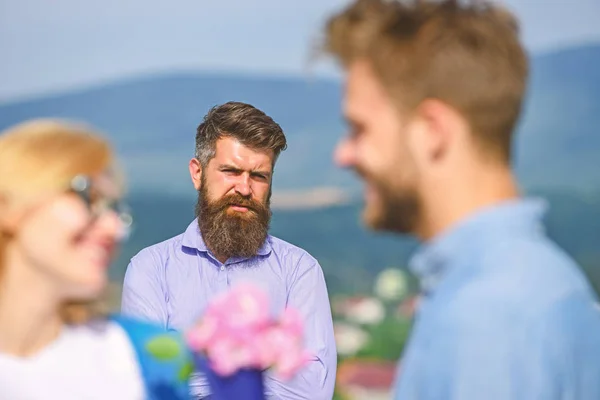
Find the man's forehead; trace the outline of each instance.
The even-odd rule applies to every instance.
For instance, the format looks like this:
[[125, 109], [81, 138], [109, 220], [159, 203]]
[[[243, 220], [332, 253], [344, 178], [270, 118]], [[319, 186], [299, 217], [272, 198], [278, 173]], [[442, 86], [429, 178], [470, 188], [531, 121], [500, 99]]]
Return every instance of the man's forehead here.
[[217, 140], [215, 158], [218, 162], [224, 162], [248, 164], [256, 164], [263, 165], [266, 167], [271, 164], [274, 156], [273, 150], [269, 149], [258, 149], [245, 145], [238, 140], [232, 137], [224, 137]]
[[383, 87], [374, 73], [371, 66], [365, 61], [356, 61], [349, 66], [346, 82], [344, 101], [344, 112], [350, 118], [355, 117], [359, 118], [362, 116], [370, 114], [375, 110], [381, 106], [383, 102], [390, 101], [385, 92]]

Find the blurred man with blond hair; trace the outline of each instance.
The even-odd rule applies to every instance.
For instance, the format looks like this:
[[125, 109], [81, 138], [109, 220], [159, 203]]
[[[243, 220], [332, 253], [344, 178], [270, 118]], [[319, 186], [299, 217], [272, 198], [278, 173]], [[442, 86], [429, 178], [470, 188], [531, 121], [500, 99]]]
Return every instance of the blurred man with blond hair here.
[[347, 71], [344, 109], [351, 133], [339, 143], [335, 156], [338, 165], [354, 169], [365, 182], [364, 222], [371, 228], [415, 235], [425, 243], [410, 262], [421, 283], [423, 297], [397, 379], [396, 398], [425, 400], [556, 399], [600, 399], [600, 316], [594, 305], [595, 295], [574, 261], [545, 235], [541, 222], [547, 205], [541, 200], [521, 197], [510, 166], [513, 131], [519, 117], [528, 75], [528, 59], [520, 42], [517, 21], [507, 10], [485, 1], [406, 1], [358, 0], [330, 19], [326, 28], [325, 51], [335, 57]]

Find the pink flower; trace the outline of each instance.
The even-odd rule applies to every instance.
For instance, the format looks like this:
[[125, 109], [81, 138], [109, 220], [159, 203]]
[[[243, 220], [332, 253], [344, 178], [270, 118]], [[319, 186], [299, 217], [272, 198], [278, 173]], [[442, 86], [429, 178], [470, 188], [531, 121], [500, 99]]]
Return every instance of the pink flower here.
[[214, 340], [217, 336], [219, 321], [215, 316], [210, 314], [205, 316], [201, 323], [197, 325], [198, 326], [187, 333], [187, 340], [190, 347], [197, 350], [204, 349], [211, 345]]
[[269, 334], [269, 330], [273, 328], [267, 328], [259, 334], [255, 336], [252, 341], [251, 345], [250, 345], [253, 351], [253, 365], [257, 368], [264, 370], [270, 367], [277, 360], [278, 350], [274, 345]]
[[304, 350], [301, 336], [301, 332], [292, 331], [290, 334], [289, 326], [273, 326], [265, 336], [267, 341], [271, 344], [271, 348], [275, 349], [268, 355], [275, 358], [268, 361], [275, 367], [275, 372], [283, 379], [289, 379], [308, 361], [312, 358], [312, 355]]
[[236, 345], [233, 340], [226, 338], [220, 338], [213, 343], [207, 350], [207, 354], [211, 362], [211, 366], [217, 373], [225, 376], [230, 375], [236, 371], [239, 367], [239, 357], [236, 356]]
[[222, 376], [230, 375], [243, 368], [255, 368], [263, 370], [271, 368], [283, 379], [290, 379], [312, 356], [303, 349], [303, 320], [299, 312], [291, 308], [286, 308], [278, 320], [270, 318], [268, 296], [258, 288], [249, 284], [243, 284], [235, 287], [230, 291], [217, 296], [209, 305], [202, 320], [187, 334], [187, 341], [192, 350], [206, 354], [214, 371]]
[[312, 354], [306, 351], [300, 349], [296, 349], [298, 350], [289, 353], [281, 357], [275, 365], [275, 371], [283, 380], [287, 380], [292, 378], [306, 363], [312, 359]]
[[224, 322], [227, 327], [231, 329], [236, 329], [245, 330], [258, 328], [269, 323], [270, 319], [268, 302], [269, 304], [268, 295], [253, 285], [247, 284], [240, 284], [228, 292], [222, 294], [215, 299], [209, 306], [206, 312], [207, 315], [211, 315]]

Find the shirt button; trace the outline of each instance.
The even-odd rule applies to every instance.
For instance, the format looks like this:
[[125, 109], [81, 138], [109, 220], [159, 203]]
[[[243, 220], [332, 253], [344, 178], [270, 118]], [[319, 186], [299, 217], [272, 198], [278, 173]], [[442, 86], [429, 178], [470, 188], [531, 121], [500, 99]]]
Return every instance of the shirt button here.
[[222, 265], [220, 268], [221, 271], [224, 271], [225, 270], [225, 266]]

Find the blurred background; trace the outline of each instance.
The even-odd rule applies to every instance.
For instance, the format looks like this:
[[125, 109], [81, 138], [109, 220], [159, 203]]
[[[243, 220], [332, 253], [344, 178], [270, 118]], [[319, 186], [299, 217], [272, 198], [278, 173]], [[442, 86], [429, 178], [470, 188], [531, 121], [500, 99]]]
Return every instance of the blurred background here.
[[[111, 303], [118, 308], [121, 283], [129, 258], [144, 247], [181, 233], [192, 219], [196, 197], [186, 166], [193, 153], [195, 129], [210, 107], [231, 100], [249, 102], [273, 117], [285, 130], [290, 145], [277, 164], [274, 182], [272, 234], [306, 249], [319, 260], [325, 272], [336, 322], [336, 338], [340, 355], [337, 395], [348, 399], [387, 398], [396, 363], [408, 335], [418, 287], [404, 267], [416, 243], [408, 238], [369, 233], [360, 225], [361, 185], [350, 173], [336, 169], [331, 160], [331, 151], [345, 129], [340, 112], [342, 85], [340, 71], [328, 61], [309, 61], [327, 15], [346, 4], [347, 0], [307, 0], [294, 2], [277, 0], [53, 0], [0, 0], [0, 129], [32, 117], [60, 117], [87, 121], [104, 131], [114, 143], [129, 177], [129, 200], [136, 218], [136, 229], [111, 270]], [[523, 38], [531, 57], [532, 72], [525, 112], [518, 130], [515, 166], [524, 191], [547, 198], [552, 207], [546, 221], [551, 236], [577, 259], [597, 291], [600, 287], [600, 29], [600, 0], [505, 0], [505, 4], [521, 18]]]

